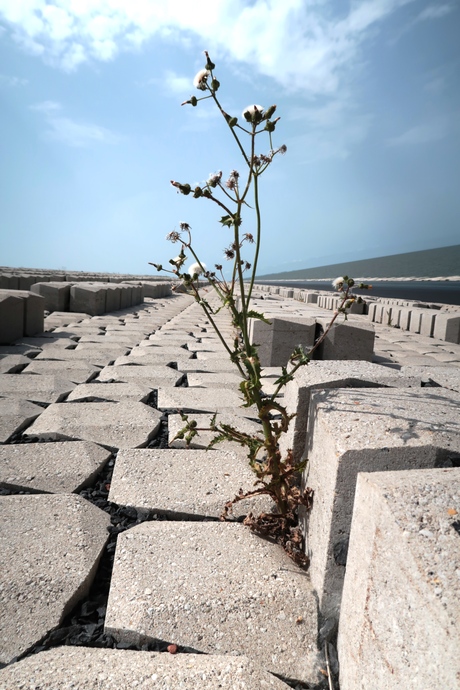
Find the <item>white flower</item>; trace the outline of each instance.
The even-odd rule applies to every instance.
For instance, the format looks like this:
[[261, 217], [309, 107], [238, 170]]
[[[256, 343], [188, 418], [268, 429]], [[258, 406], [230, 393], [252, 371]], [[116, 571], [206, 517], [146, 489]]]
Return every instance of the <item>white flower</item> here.
[[253, 104], [255, 105], [250, 105], [246, 107], [243, 111], [243, 118], [245, 114], [246, 113], [250, 113], [248, 114], [252, 116], [255, 112], [263, 113], [264, 109], [261, 105], [259, 105]]
[[196, 74], [194, 79], [193, 82], [194, 87], [199, 89], [204, 90], [207, 77], [210, 75], [210, 71], [206, 69], [202, 69]]
[[344, 278], [342, 277], [337, 277], [334, 281], [333, 279], [332, 285], [336, 290], [343, 285], [344, 281]]
[[197, 262], [195, 263], [194, 263], [189, 267], [188, 272], [192, 277], [196, 275], [198, 276], [207, 270], [206, 265], [202, 262], [201, 261], [201, 265]]

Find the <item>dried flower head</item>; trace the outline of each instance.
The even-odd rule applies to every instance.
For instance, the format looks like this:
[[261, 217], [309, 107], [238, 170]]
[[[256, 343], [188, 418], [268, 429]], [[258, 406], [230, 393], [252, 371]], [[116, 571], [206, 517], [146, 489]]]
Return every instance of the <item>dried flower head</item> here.
[[188, 272], [192, 277], [201, 275], [207, 269], [206, 265], [202, 262], [201, 263], [195, 262], [189, 267]]
[[200, 90], [205, 90], [207, 85], [207, 77], [211, 74], [209, 70], [205, 69], [201, 69], [195, 76], [193, 82], [194, 87]]
[[332, 285], [336, 290], [340, 289], [343, 286], [344, 282], [344, 277], [342, 276], [343, 277], [338, 277], [334, 280], [332, 281]]
[[207, 184], [212, 187], [216, 187], [220, 182], [222, 177], [222, 171], [218, 171], [220, 172], [210, 174], [210, 175], [207, 181]]
[[180, 234], [176, 231], [172, 231], [166, 236], [166, 240], [171, 242], [174, 243], [180, 240]]
[[264, 108], [259, 105], [254, 104], [248, 106], [244, 109], [242, 114], [246, 121], [251, 122], [260, 122], [262, 119]]
[[227, 260], [231, 260], [234, 259], [235, 255], [235, 251], [230, 247], [225, 249], [224, 250], [224, 254]]
[[180, 222], [180, 226], [181, 230], [186, 231], [187, 231], [191, 230], [191, 226], [188, 223], [184, 222]]
[[254, 237], [251, 233], [247, 233], [243, 235], [243, 239], [249, 242], [250, 243], [254, 243]]

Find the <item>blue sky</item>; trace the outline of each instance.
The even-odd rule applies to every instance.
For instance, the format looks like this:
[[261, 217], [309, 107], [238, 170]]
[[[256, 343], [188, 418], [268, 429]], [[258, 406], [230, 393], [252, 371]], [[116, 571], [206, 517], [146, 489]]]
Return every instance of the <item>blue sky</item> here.
[[[208, 1], [122, 0], [0, 0], [0, 91], [1, 163], [0, 196], [0, 265], [148, 274], [148, 261], [165, 263], [178, 252], [164, 237], [184, 220], [192, 226], [196, 250], [207, 265], [224, 262], [222, 251], [230, 239], [217, 221], [221, 215], [212, 203], [176, 194], [170, 179], [200, 184], [213, 172], [243, 168], [224, 121], [207, 100], [193, 108], [179, 104], [195, 93], [192, 83], [195, 73], [204, 66], [203, 50], [209, 50], [221, 85], [219, 95], [226, 111], [239, 117], [247, 104], [278, 105], [274, 145], [287, 144], [287, 155], [277, 157], [262, 179], [263, 242], [259, 274], [451, 245], [460, 243], [459, 161], [460, 155], [460, 5], [458, 0], [223, 0]], [[248, 215], [244, 231], [252, 232], [252, 218]]]

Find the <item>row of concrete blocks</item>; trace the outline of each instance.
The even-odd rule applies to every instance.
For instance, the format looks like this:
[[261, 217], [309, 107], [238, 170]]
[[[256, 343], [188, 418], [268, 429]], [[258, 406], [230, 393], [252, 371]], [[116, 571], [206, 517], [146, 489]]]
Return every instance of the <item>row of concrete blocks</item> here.
[[285, 389], [287, 413], [296, 413], [289, 445], [293, 448], [295, 461], [308, 461], [301, 484], [313, 491], [312, 508], [301, 520], [310, 560], [310, 574], [322, 618], [320, 635], [324, 644], [338, 633], [341, 690], [365, 688], [376, 690], [460, 688], [460, 658], [457, 648], [460, 630], [460, 433], [458, 412], [460, 393], [442, 388], [421, 388], [415, 377], [364, 362], [314, 362], [299, 371]]
[[[291, 317], [270, 317], [269, 323], [256, 319], [250, 319], [249, 328], [249, 335], [251, 344], [257, 344], [259, 356], [262, 367], [273, 367], [286, 365], [293, 352], [293, 348], [300, 345], [305, 352], [309, 352], [320, 337], [326, 330], [330, 322], [330, 318], [312, 317], [297, 318]], [[314, 359], [323, 360], [357, 360], [369, 362], [373, 360], [375, 333], [372, 324], [348, 322], [336, 322], [329, 331], [323, 341], [314, 354]]]
[[129, 274], [124, 275], [116, 274], [109, 274], [77, 272], [43, 271], [25, 269], [17, 272], [3, 271], [0, 267], [0, 289], [30, 290], [32, 285], [39, 282], [101, 282], [120, 283], [132, 281], [152, 281], [152, 277], [147, 275], [134, 276]]
[[169, 295], [171, 291], [171, 283], [103, 284], [90, 284], [84, 283], [74, 284], [45, 282], [32, 285], [30, 291], [12, 290], [0, 290], [0, 345], [9, 344], [24, 336], [29, 337], [44, 332], [44, 312], [71, 312], [82, 313], [93, 316], [129, 308], [143, 302], [145, 296], [157, 298]]
[[[460, 344], [460, 310], [455, 308], [439, 309], [439, 305], [422, 307], [414, 303], [405, 302], [400, 300], [375, 299], [364, 304], [354, 303], [348, 313], [355, 314], [367, 314], [370, 321], [398, 328], [453, 343]], [[340, 298], [329, 293], [324, 294], [293, 288], [285, 288], [268, 285], [258, 285], [256, 290], [318, 305], [321, 309], [336, 310], [340, 303]]]

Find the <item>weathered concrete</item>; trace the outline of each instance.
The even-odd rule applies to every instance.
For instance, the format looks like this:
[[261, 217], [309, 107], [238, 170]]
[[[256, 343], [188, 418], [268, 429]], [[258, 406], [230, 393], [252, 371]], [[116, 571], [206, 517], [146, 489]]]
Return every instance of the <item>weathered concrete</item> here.
[[85, 441], [71, 441], [58, 443], [36, 443], [0, 446], [0, 487], [16, 490], [21, 490], [51, 493], [69, 493], [76, 492], [85, 486], [90, 485], [112, 454], [101, 446]]
[[454, 343], [460, 343], [460, 316], [446, 313], [437, 313], [436, 322], [434, 328], [434, 337], [443, 340]]
[[[216, 423], [224, 423], [236, 429], [240, 432], [252, 435], [261, 432], [261, 425], [254, 420], [248, 419], [240, 414], [234, 414], [230, 412], [219, 413], [216, 418]], [[169, 414], [168, 419], [169, 443], [170, 447], [179, 448], [187, 448], [185, 439], [175, 438], [178, 432], [184, 428], [185, 423], [179, 414]], [[199, 431], [197, 435], [191, 440], [190, 448], [206, 449], [216, 434], [211, 431]], [[212, 414], [203, 414], [191, 413], [190, 418], [196, 421], [198, 429], [205, 429], [209, 428]], [[230, 441], [224, 441], [215, 446], [216, 449], [230, 449], [234, 450], [242, 447]]]
[[189, 387], [212, 388], [221, 388], [227, 385], [229, 390], [238, 390], [239, 386], [243, 379], [238, 373], [229, 372], [215, 373], [193, 372], [189, 372], [187, 375], [187, 379]]
[[[191, 518], [221, 517], [226, 502], [236, 496], [242, 488], [244, 492], [253, 490], [255, 477], [243, 452], [236, 449], [231, 450], [210, 450], [160, 449], [144, 450], [137, 449], [118, 452], [108, 500], [120, 505], [129, 506], [165, 515], [173, 515], [176, 519]], [[267, 496], [240, 501], [234, 505], [233, 512], [235, 517], [246, 515], [250, 512], [270, 512], [275, 505]]]
[[96, 377], [100, 371], [99, 367], [87, 363], [83, 360], [70, 361], [52, 360], [43, 360], [32, 362], [26, 366], [22, 373], [25, 375], [49, 375], [53, 374], [59, 376], [76, 384], [86, 383]]
[[7, 663], [24, 652], [53, 628], [57, 626], [65, 615], [87, 592], [93, 579], [98, 562], [107, 539], [107, 528], [110, 523], [109, 516], [80, 497], [73, 495], [32, 495], [26, 496], [3, 496], [0, 502], [0, 552], [2, 556], [2, 567], [0, 574], [0, 663]]
[[4, 398], [0, 398], [0, 443], [4, 443], [15, 433], [19, 432], [43, 412], [43, 408], [25, 400], [11, 400]]
[[316, 324], [314, 318], [283, 318], [269, 316], [270, 324], [258, 319], [250, 319], [249, 334], [251, 344], [258, 344], [259, 357], [262, 366], [285, 366], [294, 350], [298, 345], [302, 345], [305, 350], [309, 351], [314, 344]]
[[8, 355], [0, 356], [0, 374], [15, 373], [22, 370], [27, 364], [30, 364], [31, 360], [23, 355], [19, 354], [12, 354]]
[[75, 402], [112, 401], [116, 402], [129, 400], [141, 402], [147, 402], [148, 399], [152, 392], [152, 388], [136, 383], [98, 383], [94, 382], [89, 384], [82, 384], [77, 386], [69, 395], [67, 399], [68, 402]]
[[70, 296], [70, 290], [71, 284], [63, 282], [39, 282], [32, 285], [30, 289], [33, 292], [41, 296], [44, 300], [44, 309], [50, 312], [69, 312]]
[[280, 448], [284, 452], [291, 447], [295, 461], [300, 460], [304, 450], [307, 438], [307, 427], [311, 392], [316, 389], [333, 388], [382, 387], [396, 387], [400, 388], [411, 387], [419, 388], [421, 384], [420, 378], [413, 376], [406, 377], [396, 371], [373, 363], [358, 361], [349, 361], [327, 362], [313, 361], [298, 370], [294, 376], [293, 380], [288, 383], [284, 390], [284, 401], [288, 414], [295, 414], [288, 431], [283, 437], [280, 443]]
[[0, 395], [9, 398], [18, 398], [32, 402], [41, 403], [52, 403], [61, 401], [70, 391], [74, 389], [76, 384], [62, 377], [53, 375], [38, 375], [32, 374], [28, 375], [22, 374], [4, 374], [0, 375]]
[[[375, 332], [373, 325], [362, 322], [358, 323], [350, 321], [344, 322], [335, 322], [321, 345], [317, 351], [317, 358], [323, 360], [358, 360], [371, 362], [373, 356]], [[317, 318], [317, 323], [325, 331], [329, 325], [331, 319], [327, 318]]]
[[316, 654], [316, 603], [306, 573], [298, 568], [279, 547], [259, 538], [240, 524], [205, 522], [146, 522], [119, 535], [104, 629], [125, 643], [139, 643], [152, 638], [171, 642], [210, 654], [245, 654], [268, 670], [307, 682], [317, 679]]
[[356, 482], [357, 472], [375, 472], [392, 470], [430, 468], [451, 465], [451, 459], [460, 457], [460, 418], [458, 414], [460, 394], [449, 391], [434, 392], [427, 388], [418, 391], [399, 389], [364, 389], [315, 391], [312, 396], [307, 445], [305, 451], [308, 463], [302, 483], [314, 490], [313, 506], [306, 519], [302, 518], [304, 532], [307, 536], [307, 550], [311, 560], [310, 571], [312, 583], [318, 594], [319, 606], [324, 616], [331, 619], [338, 619]]
[[456, 366], [442, 367], [437, 365], [433, 366], [413, 366], [405, 365], [401, 367], [401, 374], [412, 377], [419, 376], [422, 382], [426, 385], [432, 385], [460, 392], [460, 367]]
[[112, 449], [144, 447], [157, 434], [160, 424], [161, 415], [157, 410], [138, 402], [128, 402], [78, 403], [70, 402], [50, 405], [42, 414], [40, 418], [27, 429], [27, 436], [51, 440], [86, 440], [95, 442]]
[[158, 393], [158, 409], [169, 409], [196, 412], [208, 412], [212, 413], [220, 409], [231, 408], [234, 413], [238, 413], [250, 417], [252, 412], [252, 408], [242, 408], [243, 401], [242, 397], [239, 393], [223, 388], [202, 389], [194, 388], [159, 388]]
[[2, 294], [4, 295], [0, 295], [0, 345], [7, 345], [13, 343], [23, 335], [24, 321], [24, 301], [18, 297], [7, 293]]
[[117, 366], [107, 366], [99, 372], [97, 380], [102, 382], [106, 381], [121, 382], [138, 382], [153, 388], [166, 387], [170, 386], [172, 387], [177, 386], [183, 377], [183, 373], [166, 366], [140, 365], [119, 365]]
[[453, 469], [415, 470], [408, 472], [362, 473], [358, 476], [339, 631], [340, 687], [344, 690], [371, 688], [375, 690], [438, 690], [442, 688], [458, 688], [460, 684], [460, 657], [458, 653], [460, 630], [459, 564], [460, 560], [460, 468]]
[[59, 647], [27, 658], [0, 671], [0, 687], [5, 690], [23, 690], [27, 688], [51, 688], [55, 690], [90, 690], [126, 690], [137, 687], [152, 690], [217, 690], [288, 690], [289, 686], [263, 669], [245, 656], [182, 654], [175, 655], [154, 652], [76, 647]]
[[23, 302], [24, 307], [23, 314], [23, 330], [21, 335], [30, 336], [43, 332], [44, 328], [44, 302], [43, 298], [31, 292], [24, 290], [16, 290], [12, 293], [0, 290], [0, 297], [11, 294], [16, 298], [20, 298]]

